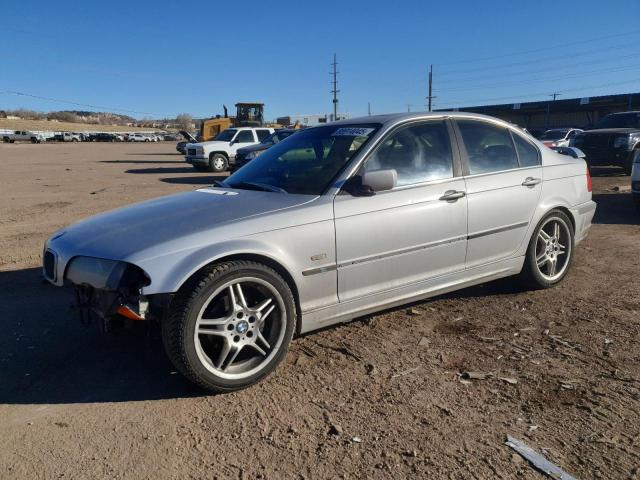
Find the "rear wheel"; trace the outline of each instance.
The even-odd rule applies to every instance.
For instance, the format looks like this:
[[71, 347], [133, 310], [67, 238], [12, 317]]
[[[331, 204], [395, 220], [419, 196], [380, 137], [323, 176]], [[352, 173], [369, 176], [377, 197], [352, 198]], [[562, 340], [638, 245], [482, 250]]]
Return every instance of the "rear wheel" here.
[[571, 264], [574, 242], [574, 234], [571, 221], [565, 213], [559, 210], [554, 210], [543, 218], [534, 231], [528, 247], [524, 266], [520, 276], [525, 284], [534, 288], [549, 288], [560, 282], [566, 275]]
[[163, 341], [168, 355], [176, 368], [190, 380], [205, 389], [214, 392], [225, 392], [244, 388], [256, 383], [273, 371], [286, 354], [294, 331], [296, 317], [294, 300], [289, 286], [276, 272], [262, 264], [246, 261], [234, 261], [217, 264], [207, 268], [188, 282], [180, 291], [172, 303], [169, 313], [162, 326]]
[[228, 161], [225, 155], [218, 153], [210, 155], [209, 164], [209, 171], [218, 173], [226, 171], [228, 167]]
[[3, 143], [9, 143], [9, 137], [5, 137], [7, 136], [3, 137]]

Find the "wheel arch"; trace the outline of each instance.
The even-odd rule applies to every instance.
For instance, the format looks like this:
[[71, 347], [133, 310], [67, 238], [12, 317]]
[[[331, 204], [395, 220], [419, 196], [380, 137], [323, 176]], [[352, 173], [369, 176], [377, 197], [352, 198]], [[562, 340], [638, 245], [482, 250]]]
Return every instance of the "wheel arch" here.
[[296, 312], [296, 321], [295, 334], [299, 335], [301, 327], [301, 311], [299, 291], [297, 284], [293, 277], [287, 268], [279, 262], [273, 258], [262, 254], [252, 253], [237, 253], [218, 258], [209, 264], [230, 261], [244, 260], [263, 264], [271, 268], [282, 277], [289, 286], [294, 297]]
[[[204, 269], [214, 264], [239, 260], [252, 261], [263, 264], [271, 268], [283, 278], [291, 290], [294, 297], [296, 312], [296, 334], [299, 334], [301, 326], [301, 303], [298, 283], [290, 270], [285, 266], [287, 262], [283, 260], [286, 254], [280, 256], [262, 244], [240, 245], [222, 244], [217, 246], [217, 251], [201, 250], [178, 264], [168, 271], [163, 268], [157, 270], [159, 264], [145, 265], [148, 269], [148, 274], [152, 280], [151, 285], [143, 289], [143, 293], [147, 295], [163, 293], [176, 293], [195, 276]], [[139, 265], [146, 263], [141, 261]]]
[[217, 154], [221, 154], [227, 158], [228, 161], [229, 157], [228, 153], [224, 151], [220, 151], [216, 150], [209, 153], [208, 156], [209, 159], [212, 159], [213, 155]]

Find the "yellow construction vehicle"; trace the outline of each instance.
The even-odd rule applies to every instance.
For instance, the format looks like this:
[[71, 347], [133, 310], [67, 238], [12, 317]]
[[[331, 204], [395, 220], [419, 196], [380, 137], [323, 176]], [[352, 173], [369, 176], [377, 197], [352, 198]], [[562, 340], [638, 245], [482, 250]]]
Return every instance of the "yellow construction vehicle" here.
[[235, 104], [236, 110], [236, 117], [228, 117], [227, 107], [223, 105], [224, 111], [224, 116], [216, 115], [218, 116], [204, 120], [201, 125], [199, 136], [199, 141], [208, 141], [212, 139], [222, 131], [230, 127], [249, 126], [264, 126], [264, 120], [263, 114], [264, 110], [264, 104], [255, 102], [240, 102]]

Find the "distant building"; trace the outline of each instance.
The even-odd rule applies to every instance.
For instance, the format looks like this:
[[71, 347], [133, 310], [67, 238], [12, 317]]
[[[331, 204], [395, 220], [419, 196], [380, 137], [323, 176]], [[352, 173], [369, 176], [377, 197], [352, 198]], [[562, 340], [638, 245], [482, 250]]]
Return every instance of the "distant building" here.
[[[474, 106], [455, 108], [455, 111], [479, 113], [493, 116], [526, 128], [531, 131], [538, 131], [560, 127], [580, 127], [587, 128], [594, 125], [598, 120], [610, 113], [620, 112], [632, 110], [640, 110], [640, 93], [627, 93], [612, 95], [551, 100], [494, 105]], [[452, 109], [441, 109], [435, 111], [446, 111]]]
[[[334, 121], [334, 117], [332, 113], [328, 114], [314, 114], [300, 115], [300, 114], [281, 117], [276, 118], [277, 123], [281, 125], [293, 125], [297, 123], [303, 126], [315, 126], [332, 122]], [[349, 113], [337, 113], [337, 120], [342, 120], [350, 118]]]

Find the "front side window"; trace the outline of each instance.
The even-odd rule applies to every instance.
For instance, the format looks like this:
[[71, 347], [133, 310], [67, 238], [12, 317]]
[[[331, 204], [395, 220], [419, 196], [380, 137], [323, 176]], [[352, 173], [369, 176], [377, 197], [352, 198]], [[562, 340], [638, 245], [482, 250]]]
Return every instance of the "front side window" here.
[[235, 138], [235, 142], [238, 143], [253, 143], [254, 141], [253, 132], [250, 130], [241, 130]]
[[215, 141], [219, 141], [230, 142], [233, 138], [237, 131], [236, 129], [226, 129], [218, 134], [213, 140]]
[[263, 129], [257, 129], [256, 132], [258, 139], [258, 141], [261, 141], [271, 135], [271, 133], [269, 130]]
[[396, 170], [398, 186], [408, 185], [453, 177], [453, 168], [451, 146], [446, 124], [442, 121], [432, 121], [401, 128], [387, 137], [368, 160], [365, 165], [365, 171], [392, 169]]
[[263, 152], [259, 156], [225, 180], [222, 185], [227, 187], [274, 191], [311, 195], [319, 195], [330, 185], [332, 181], [379, 128], [379, 124], [356, 124], [348, 126], [334, 126], [330, 125], [301, 130], [286, 141], [278, 143]]
[[538, 166], [540, 163], [539, 153], [536, 147], [518, 135], [513, 133], [513, 138], [515, 143], [518, 156], [521, 167], [525, 167]]
[[517, 155], [509, 132], [507, 128], [483, 122], [472, 120], [456, 120], [468, 158], [469, 174], [473, 175], [514, 169], [519, 167]]
[[564, 130], [547, 130], [540, 138], [540, 140], [559, 140], [564, 139], [568, 131]]

